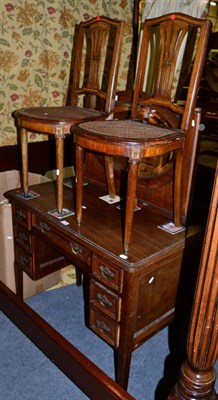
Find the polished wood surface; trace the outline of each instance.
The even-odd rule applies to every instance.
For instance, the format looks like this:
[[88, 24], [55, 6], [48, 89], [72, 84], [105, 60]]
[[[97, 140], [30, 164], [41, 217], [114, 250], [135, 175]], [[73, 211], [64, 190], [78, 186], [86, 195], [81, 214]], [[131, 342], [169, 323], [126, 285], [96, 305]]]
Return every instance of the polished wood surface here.
[[[116, 379], [123, 387], [127, 387], [132, 352], [160, 329], [166, 326], [172, 321], [178, 300], [182, 309], [190, 306], [192, 294], [189, 283], [194, 282], [198, 264], [203, 232], [199, 226], [194, 226], [176, 235], [171, 235], [158, 226], [170, 221], [157, 210], [139, 202], [141, 210], [135, 212], [134, 219], [132, 242], [128, 257], [123, 254], [123, 221], [125, 204], [121, 204], [121, 210], [114, 204], [109, 204], [98, 198], [107, 194], [104, 187], [90, 183], [84, 187], [83, 222], [79, 227], [74, 214], [62, 220], [51, 215], [48, 211], [55, 208], [56, 202], [55, 182], [50, 182], [30, 187], [40, 196], [27, 201], [19, 196], [19, 191], [11, 191], [6, 194], [12, 203], [15, 244], [15, 265], [17, 289], [18, 296], [22, 297], [22, 271], [26, 272], [31, 278], [36, 280], [57, 269], [62, 267], [64, 260], [70, 262], [83, 272], [85, 289], [87, 285], [87, 319], [89, 327], [104, 340], [114, 348], [116, 363]], [[69, 208], [73, 207], [75, 200], [72, 189], [64, 186], [64, 204]], [[188, 273], [189, 281], [180, 278]]]
[[[115, 95], [121, 50], [123, 31], [123, 22], [103, 17], [98, 17], [94, 19], [80, 23], [75, 29], [75, 48], [71, 90], [70, 97], [70, 106], [56, 107], [41, 107], [27, 108], [19, 110], [15, 113], [16, 122], [20, 136], [21, 149], [22, 153], [22, 175], [24, 194], [28, 196], [28, 132], [44, 133], [53, 136], [56, 140], [56, 164], [57, 186], [57, 209], [60, 215], [63, 207], [63, 141], [66, 135], [70, 134], [70, 127], [77, 122], [87, 120], [107, 117], [114, 107]], [[102, 68], [104, 78], [104, 68], [107, 68], [107, 86], [102, 81]], [[82, 106], [78, 107], [79, 102], [82, 97]], [[114, 44], [110, 47], [111, 42]]]
[[218, 261], [217, 257], [218, 239], [218, 230], [217, 232], [218, 220], [217, 204], [218, 194], [218, 163], [217, 167], [208, 220], [205, 236], [198, 278], [197, 282], [187, 345], [187, 359], [182, 365], [178, 382], [172, 391], [168, 399], [171, 400], [197, 399], [208, 400], [216, 400], [217, 398], [214, 388], [216, 377], [216, 372], [214, 366], [218, 356], [218, 312], [217, 308], [218, 292]]

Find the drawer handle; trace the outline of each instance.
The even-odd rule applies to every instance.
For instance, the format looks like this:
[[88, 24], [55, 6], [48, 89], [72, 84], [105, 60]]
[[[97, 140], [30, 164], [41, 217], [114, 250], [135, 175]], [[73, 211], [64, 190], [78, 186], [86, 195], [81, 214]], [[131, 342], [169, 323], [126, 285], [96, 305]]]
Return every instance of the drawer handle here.
[[28, 242], [28, 238], [25, 233], [21, 232], [19, 234], [19, 238], [21, 242], [27, 243]]
[[104, 322], [98, 319], [96, 320], [96, 324], [99, 330], [104, 332], [109, 333], [111, 330]]
[[74, 242], [73, 244], [71, 241], [70, 245], [72, 252], [75, 254], [81, 253], [82, 251], [81, 247], [76, 243]]
[[102, 295], [101, 293], [97, 293], [97, 298], [99, 299], [99, 303], [104, 307], [107, 308], [112, 307], [112, 302], [105, 296], [107, 295]]
[[26, 213], [25, 213], [20, 209], [16, 209], [16, 216], [19, 221], [27, 220], [26, 219]]
[[47, 224], [43, 222], [40, 222], [39, 224], [41, 232], [44, 234], [48, 232], [49, 230], [49, 228]]
[[21, 255], [20, 255], [18, 260], [19, 260], [21, 264], [22, 264], [26, 267], [30, 266], [29, 265], [29, 258], [27, 256]]
[[114, 279], [115, 276], [114, 272], [109, 269], [110, 268], [103, 266], [105, 265], [100, 265], [100, 267], [99, 267], [103, 277], [105, 277], [107, 279]]

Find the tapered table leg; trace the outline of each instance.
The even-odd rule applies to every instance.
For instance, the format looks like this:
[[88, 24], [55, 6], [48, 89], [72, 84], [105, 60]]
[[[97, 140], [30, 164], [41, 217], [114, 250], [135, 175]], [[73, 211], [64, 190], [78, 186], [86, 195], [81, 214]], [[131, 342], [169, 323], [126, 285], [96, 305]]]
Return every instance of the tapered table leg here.
[[14, 264], [15, 279], [16, 287], [16, 294], [17, 294], [19, 298], [23, 300], [23, 271], [20, 267], [20, 266], [15, 263]]
[[120, 345], [120, 348], [115, 352], [116, 366], [116, 382], [126, 390], [127, 390], [128, 386], [129, 374], [131, 362], [132, 353], [132, 349], [126, 349], [128, 348], [122, 349]]

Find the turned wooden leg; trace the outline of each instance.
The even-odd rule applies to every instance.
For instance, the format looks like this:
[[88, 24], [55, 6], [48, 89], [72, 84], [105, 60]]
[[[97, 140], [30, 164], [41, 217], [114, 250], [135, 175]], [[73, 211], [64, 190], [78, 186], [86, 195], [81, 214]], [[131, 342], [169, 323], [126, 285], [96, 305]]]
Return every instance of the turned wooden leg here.
[[20, 138], [21, 149], [22, 165], [22, 184], [25, 196], [26, 195], [28, 194], [28, 138], [26, 129], [22, 128], [19, 130]]
[[218, 165], [217, 168], [211, 204], [201, 259], [199, 273], [196, 288], [190, 324], [188, 341], [187, 346], [187, 360], [183, 363], [178, 381], [167, 400], [216, 400], [216, 395], [214, 385], [216, 377], [214, 366], [218, 356], [218, 312], [217, 308], [218, 290], [218, 263], [217, 259], [218, 237], [218, 233], [217, 229], [218, 223], [217, 203], [218, 193]]
[[56, 137], [56, 166], [57, 186], [57, 208], [58, 214], [62, 214], [63, 204], [63, 169], [64, 165], [63, 161], [64, 153], [64, 135], [60, 135]]
[[213, 388], [216, 378], [216, 372], [214, 368], [202, 371], [197, 368], [193, 368], [189, 363], [187, 359], [182, 365], [178, 382], [168, 397], [168, 400], [194, 400], [192, 399], [199, 400], [215, 400], [217, 399], [215, 391]]
[[182, 155], [183, 155], [182, 149], [178, 149], [176, 156], [175, 167], [174, 188], [174, 222], [175, 226], [180, 227], [182, 224], [182, 163], [183, 159]]
[[84, 149], [76, 144], [76, 219], [78, 224], [80, 224], [82, 220], [82, 209], [83, 191], [83, 173], [84, 153]]
[[107, 184], [109, 195], [113, 200], [116, 196], [115, 184], [114, 179], [113, 159], [113, 157], [111, 156], [104, 156], [105, 166], [106, 176]]
[[129, 247], [130, 243], [132, 230], [133, 217], [134, 207], [135, 209], [136, 190], [138, 174], [139, 166], [139, 162], [130, 162], [129, 160], [128, 177], [127, 189], [126, 204], [125, 222], [124, 239], [124, 254], [128, 254]]

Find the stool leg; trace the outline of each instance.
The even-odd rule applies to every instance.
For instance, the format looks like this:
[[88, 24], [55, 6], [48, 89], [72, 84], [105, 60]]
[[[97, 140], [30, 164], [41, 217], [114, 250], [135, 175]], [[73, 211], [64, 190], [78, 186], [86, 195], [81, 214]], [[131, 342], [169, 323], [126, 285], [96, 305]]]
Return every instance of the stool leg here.
[[62, 213], [63, 203], [63, 163], [64, 143], [64, 137], [59, 137], [61, 136], [57, 137], [56, 138], [56, 165], [57, 171], [56, 169], [57, 181], [57, 208], [58, 214], [61, 214]]
[[28, 194], [28, 143], [27, 138], [28, 140], [26, 129], [22, 128], [19, 130], [20, 136], [21, 149], [22, 163], [22, 184], [25, 196], [26, 195]]
[[128, 177], [127, 191], [126, 204], [125, 223], [124, 238], [124, 254], [128, 254], [132, 230], [133, 214], [135, 206], [136, 192], [137, 181], [138, 175], [139, 165], [139, 161], [135, 162], [130, 162], [129, 160]]
[[183, 153], [182, 149], [177, 150], [175, 165], [174, 186], [174, 222], [175, 226], [179, 227], [182, 226], [182, 169]]
[[115, 185], [114, 180], [113, 160], [113, 157], [111, 156], [104, 156], [105, 164], [106, 176], [108, 189], [109, 195], [112, 199], [116, 197]]
[[84, 153], [84, 149], [76, 144], [76, 219], [78, 224], [80, 224], [82, 220], [82, 208], [83, 190], [83, 173]]

